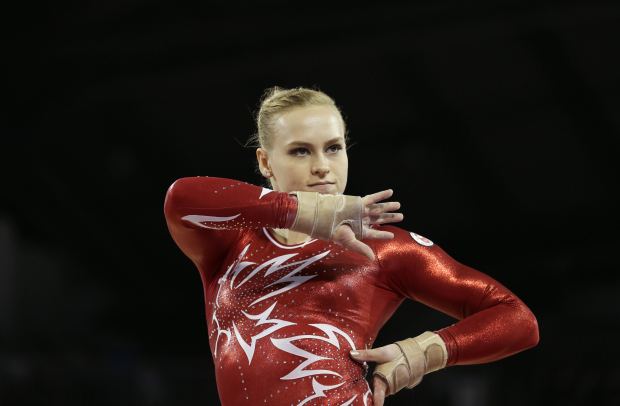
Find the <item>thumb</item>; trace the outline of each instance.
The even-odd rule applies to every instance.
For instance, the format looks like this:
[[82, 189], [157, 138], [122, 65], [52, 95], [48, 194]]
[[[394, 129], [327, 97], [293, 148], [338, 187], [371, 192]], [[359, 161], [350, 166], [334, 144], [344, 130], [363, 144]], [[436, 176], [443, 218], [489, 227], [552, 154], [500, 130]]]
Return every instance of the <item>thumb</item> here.
[[367, 257], [368, 259], [373, 260], [375, 259], [374, 253], [370, 247], [366, 244], [354, 238], [346, 243], [345, 247], [349, 249], [357, 252]]
[[352, 358], [358, 361], [369, 361], [373, 362], [382, 363], [390, 361], [396, 357], [400, 351], [395, 344], [389, 344], [391, 345], [375, 348], [376, 349], [356, 350], [349, 351]]

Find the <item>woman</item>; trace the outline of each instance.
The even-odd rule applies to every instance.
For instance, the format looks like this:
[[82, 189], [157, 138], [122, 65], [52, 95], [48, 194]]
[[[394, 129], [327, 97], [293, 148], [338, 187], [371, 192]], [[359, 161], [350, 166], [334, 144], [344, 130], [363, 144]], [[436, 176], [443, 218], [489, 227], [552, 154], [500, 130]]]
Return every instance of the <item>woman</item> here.
[[[200, 273], [204, 286], [209, 336], [220, 399], [223, 405], [255, 404], [292, 405], [383, 405], [384, 397], [418, 384], [427, 373], [449, 366], [490, 362], [537, 345], [538, 338], [537, 320], [527, 306], [505, 287], [488, 276], [458, 262], [427, 238], [388, 224], [402, 220], [399, 202], [383, 202], [393, 194], [388, 190], [361, 197], [344, 195], [348, 172], [345, 123], [333, 100], [322, 92], [306, 88], [284, 89], [274, 87], [265, 92], [257, 118], [259, 147], [256, 151], [260, 173], [272, 183], [269, 189], [230, 179], [210, 177], [181, 178], [172, 184], [166, 196], [164, 210], [170, 233], [182, 251], [193, 261]], [[379, 331], [405, 298], [414, 299], [461, 321], [437, 331], [411, 332], [413, 336], [380, 348], [370, 349]], [[376, 362], [372, 392], [365, 379], [366, 361]]]

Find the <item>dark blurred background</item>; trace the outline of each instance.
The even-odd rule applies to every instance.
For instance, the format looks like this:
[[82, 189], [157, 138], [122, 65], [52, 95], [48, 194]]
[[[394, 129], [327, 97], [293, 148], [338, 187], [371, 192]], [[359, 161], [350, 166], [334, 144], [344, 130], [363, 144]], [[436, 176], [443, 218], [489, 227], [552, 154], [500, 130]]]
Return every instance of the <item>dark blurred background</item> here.
[[[492, 364], [453, 367], [428, 376], [420, 386], [387, 399], [387, 405], [620, 405], [620, 281], [618, 277], [618, 154], [620, 150], [620, 6], [617, 2], [555, 1], [421, 2], [389, 1], [351, 5], [323, 1], [294, 4], [282, 1], [190, 3], [109, 0], [38, 6], [25, 4], [3, 17], [13, 23], [4, 51], [9, 106], [2, 121], [2, 197], [0, 201], [0, 405], [219, 405], [208, 343], [200, 275], [170, 239], [161, 209], [166, 188], [180, 176], [209, 175], [262, 183], [254, 168], [254, 150], [241, 146], [255, 130], [253, 115], [263, 90], [272, 85], [317, 87], [333, 97], [344, 113], [352, 141], [348, 194], [366, 194], [392, 186], [405, 211], [402, 227], [431, 238], [457, 260], [494, 276], [521, 297], [538, 317], [541, 339], [538, 347]], [[406, 302], [386, 326], [374, 345], [381, 346], [455, 321], [416, 303]]]

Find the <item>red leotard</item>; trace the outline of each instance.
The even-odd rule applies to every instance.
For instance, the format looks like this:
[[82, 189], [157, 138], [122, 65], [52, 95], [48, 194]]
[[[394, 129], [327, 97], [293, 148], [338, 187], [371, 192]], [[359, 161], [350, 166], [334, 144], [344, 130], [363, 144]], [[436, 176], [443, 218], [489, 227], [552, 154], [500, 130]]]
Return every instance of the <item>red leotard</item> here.
[[[288, 228], [293, 223], [297, 207], [296, 199], [287, 194], [234, 180], [211, 177], [191, 177], [178, 180], [168, 189], [164, 209], [170, 233], [180, 248], [198, 267], [204, 286], [207, 321], [219, 395], [222, 405], [259, 404], [290, 405], [371, 405], [372, 397], [361, 366], [347, 355], [352, 348], [371, 348], [379, 331], [405, 298], [410, 298], [461, 320], [437, 332], [445, 342], [448, 350], [448, 365], [484, 363], [502, 358], [536, 345], [538, 338], [537, 322], [533, 314], [522, 301], [506, 288], [488, 276], [456, 261], [428, 239], [394, 226], [372, 226], [394, 232], [393, 240], [365, 240], [378, 257], [374, 261], [332, 243], [316, 239], [297, 245], [282, 245], [274, 237], [270, 228]], [[411, 337], [423, 331], [411, 331]]]

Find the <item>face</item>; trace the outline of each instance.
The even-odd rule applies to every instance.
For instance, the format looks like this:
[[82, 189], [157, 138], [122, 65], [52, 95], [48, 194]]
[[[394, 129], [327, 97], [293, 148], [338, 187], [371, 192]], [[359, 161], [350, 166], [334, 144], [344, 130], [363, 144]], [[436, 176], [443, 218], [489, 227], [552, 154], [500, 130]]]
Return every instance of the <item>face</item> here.
[[261, 173], [266, 174], [268, 170], [272, 175], [270, 179], [274, 190], [285, 192], [296, 191], [315, 191], [320, 193], [333, 194], [343, 193], [347, 184], [348, 161], [344, 136], [344, 129], [340, 114], [336, 108], [331, 106], [310, 106], [297, 108], [280, 116], [275, 123], [275, 133], [272, 137], [270, 149], [257, 148], [257, 156]]

